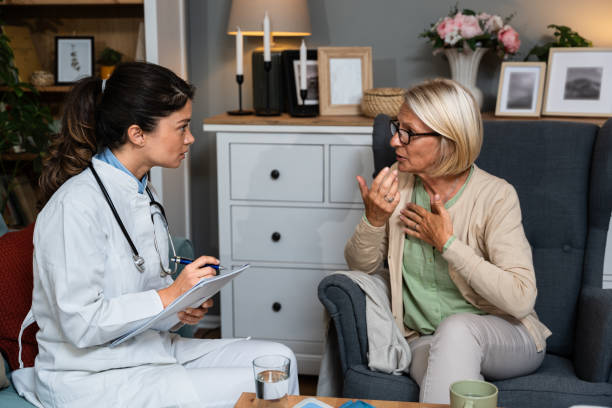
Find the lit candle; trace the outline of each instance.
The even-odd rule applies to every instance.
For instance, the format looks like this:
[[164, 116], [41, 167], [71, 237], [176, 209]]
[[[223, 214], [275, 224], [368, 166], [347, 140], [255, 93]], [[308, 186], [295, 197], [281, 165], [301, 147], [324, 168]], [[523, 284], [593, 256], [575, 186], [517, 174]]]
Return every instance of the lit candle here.
[[236, 43], [236, 75], [243, 75], [243, 36], [241, 31], [239, 27], [237, 28]]
[[264, 61], [267, 62], [271, 61], [270, 46], [270, 19], [269, 19], [267, 11], [266, 11], [263, 23], [264, 27], [264, 38], [263, 36], [264, 44]]
[[300, 57], [299, 61], [300, 73], [300, 89], [302, 90], [306, 90], [307, 88], [306, 67], [307, 55], [307, 51], [304, 40], [302, 40], [300, 48]]

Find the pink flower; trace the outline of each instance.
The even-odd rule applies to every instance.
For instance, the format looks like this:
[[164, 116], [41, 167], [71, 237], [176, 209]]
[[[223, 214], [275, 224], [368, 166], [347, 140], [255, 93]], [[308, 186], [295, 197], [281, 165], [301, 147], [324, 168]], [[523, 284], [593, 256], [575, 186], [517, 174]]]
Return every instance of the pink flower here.
[[518, 33], [510, 26], [506, 24], [498, 33], [498, 40], [502, 43], [504, 48], [507, 53], [513, 54], [517, 52], [521, 44]]
[[491, 15], [487, 14], [489, 13], [481, 13], [477, 16], [478, 20], [486, 20], [490, 19]]
[[461, 36], [465, 39], [469, 39], [481, 34], [483, 32], [479, 24], [478, 19], [474, 16], [463, 15], [459, 13], [454, 17], [455, 25], [459, 28]]
[[489, 18], [485, 24], [485, 31], [491, 33], [496, 31], [503, 27], [503, 21], [500, 16], [496, 15], [494, 15]]
[[446, 17], [438, 24], [436, 29], [439, 36], [443, 39], [447, 37], [450, 34], [457, 31], [457, 28], [455, 26], [455, 22], [452, 18], [448, 17]]

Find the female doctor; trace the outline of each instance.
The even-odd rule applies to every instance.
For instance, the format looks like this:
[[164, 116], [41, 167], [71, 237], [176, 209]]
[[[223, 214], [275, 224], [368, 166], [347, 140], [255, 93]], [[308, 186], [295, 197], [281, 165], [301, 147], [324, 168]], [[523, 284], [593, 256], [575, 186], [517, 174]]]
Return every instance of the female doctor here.
[[[78, 82], [69, 95], [65, 107], [61, 133], [53, 143], [41, 179], [41, 188], [49, 199], [37, 219], [34, 235], [34, 284], [31, 314], [40, 328], [37, 334], [39, 350], [34, 367], [15, 370], [13, 380], [20, 394], [39, 407], [213, 407], [232, 406], [243, 391], [253, 392], [255, 387], [251, 362], [255, 357], [266, 354], [281, 354], [291, 358], [289, 394], [298, 394], [296, 359], [290, 349], [277, 343], [238, 339], [207, 340], [183, 338], [176, 334], [149, 330], [113, 348], [108, 344], [158, 313], [202, 278], [213, 276], [216, 271], [204, 264], [219, 264], [214, 257], [202, 256], [186, 267], [174, 282], [168, 274], [168, 236], [160, 208], [147, 186], [147, 172], [154, 166], [178, 168], [194, 139], [189, 129], [194, 88], [166, 68], [148, 63], [128, 63], [118, 66], [107, 82], [91, 77]], [[178, 319], [187, 324], [197, 323], [213, 303], [209, 301], [196, 308], [179, 312]]]

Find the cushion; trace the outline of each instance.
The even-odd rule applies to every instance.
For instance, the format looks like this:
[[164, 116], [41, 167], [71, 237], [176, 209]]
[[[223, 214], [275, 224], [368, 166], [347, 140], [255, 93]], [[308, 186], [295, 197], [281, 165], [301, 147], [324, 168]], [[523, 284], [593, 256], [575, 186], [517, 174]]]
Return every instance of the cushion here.
[[520, 407], [537, 406], [541, 408], [549, 408], [568, 407], [574, 405], [612, 406], [612, 384], [603, 382], [597, 383], [583, 381], [577, 378], [571, 360], [562, 357], [547, 354], [541, 367], [534, 373], [525, 376], [494, 382], [499, 390], [499, 396], [498, 405], [505, 407]]
[[588, 226], [588, 194], [591, 157], [598, 129], [594, 124], [560, 122], [554, 121], [486, 121], [484, 125], [484, 139], [481, 153], [476, 163], [485, 170], [506, 180], [514, 186], [519, 196], [526, 236], [532, 247], [538, 292], [535, 309], [541, 320], [554, 333], [547, 341], [547, 351], [562, 356], [572, 355], [577, 302], [581, 285]]
[[[22, 230], [7, 233], [0, 238], [0, 259], [2, 263], [0, 270], [0, 311], [0, 350], [13, 370], [18, 368], [18, 353], [19, 349], [17, 340], [22, 322], [31, 306], [33, 283], [33, 268], [32, 264], [33, 252], [33, 239], [34, 223]], [[34, 359], [38, 352], [38, 347], [35, 337], [38, 327], [33, 323], [24, 333], [22, 340], [23, 349], [22, 356], [25, 367], [34, 366]]]

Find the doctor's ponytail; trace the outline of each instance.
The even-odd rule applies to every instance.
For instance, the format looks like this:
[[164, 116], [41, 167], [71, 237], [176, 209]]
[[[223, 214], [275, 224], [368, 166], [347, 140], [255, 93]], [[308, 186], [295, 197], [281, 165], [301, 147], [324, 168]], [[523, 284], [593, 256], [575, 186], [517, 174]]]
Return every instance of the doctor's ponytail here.
[[43, 197], [44, 204], [54, 192], [68, 179], [84, 170], [96, 152], [95, 117], [96, 103], [102, 92], [102, 79], [90, 77], [81, 80], [76, 83], [66, 98], [60, 132], [51, 141], [48, 154], [43, 164], [43, 170], [39, 182]]
[[195, 88], [168, 69], [158, 65], [144, 62], [131, 62], [118, 65], [109, 79], [104, 84], [99, 78], [89, 77], [78, 81], [68, 95], [66, 100], [60, 133], [51, 143], [48, 155], [43, 165], [43, 171], [39, 182], [43, 195], [43, 205], [65, 181], [86, 169], [95, 154], [105, 148], [118, 148], [127, 142], [127, 129], [132, 125], [137, 125], [145, 132], [153, 131], [161, 118], [166, 117], [183, 108], [187, 102], [193, 98]]

